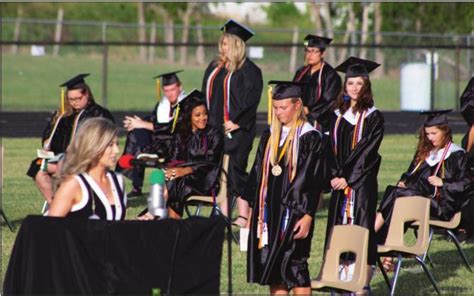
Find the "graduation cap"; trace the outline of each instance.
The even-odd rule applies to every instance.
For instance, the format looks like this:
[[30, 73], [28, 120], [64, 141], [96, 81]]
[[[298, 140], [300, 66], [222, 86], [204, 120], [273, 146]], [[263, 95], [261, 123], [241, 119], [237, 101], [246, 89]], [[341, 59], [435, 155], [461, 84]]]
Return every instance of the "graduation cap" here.
[[351, 57], [336, 67], [335, 70], [341, 72], [346, 73], [346, 78], [363, 76], [361, 77], [368, 77], [368, 74], [381, 65], [377, 63], [369, 60], [362, 59], [355, 57]]
[[315, 47], [320, 49], [323, 50], [331, 43], [333, 39], [319, 36], [308, 34], [304, 39], [304, 46], [307, 47]]
[[[157, 75], [158, 76], [153, 77], [153, 79], [156, 79], [156, 88], [157, 100], [160, 100], [161, 96], [161, 87], [163, 86], [167, 86], [176, 83], [181, 82], [176, 74], [184, 71], [182, 70], [178, 70], [176, 71], [170, 72]], [[160, 81], [160, 77], [161, 79], [161, 84]]]
[[[281, 100], [291, 98], [301, 98], [302, 94], [301, 86], [305, 83], [290, 81], [286, 81], [272, 80], [267, 83], [269, 84], [268, 91], [268, 124], [271, 125], [272, 115], [272, 100]], [[275, 87], [274, 89], [270, 86], [275, 83]]]
[[195, 106], [203, 104], [207, 107], [205, 94], [200, 91], [196, 90], [198, 89], [193, 89], [189, 94], [180, 101], [178, 103], [176, 111], [174, 115], [171, 132], [173, 133], [175, 129], [177, 121], [179, 117], [179, 113], [182, 112], [188, 112], [194, 108]]
[[61, 89], [60, 102], [60, 110], [61, 114], [64, 114], [65, 110], [65, 95], [66, 91], [65, 89], [69, 90], [73, 90], [79, 88], [79, 86], [84, 86], [85, 82], [84, 78], [90, 75], [89, 73], [82, 73], [72, 78], [60, 85]]
[[423, 125], [425, 127], [429, 127], [448, 124], [448, 119], [446, 115], [444, 115], [452, 111], [452, 109], [446, 109], [442, 110], [437, 110], [423, 111], [419, 113], [427, 116]]
[[254, 34], [254, 32], [248, 28], [232, 19], [229, 19], [220, 29], [226, 33], [232, 34], [237, 36], [245, 42], [251, 38]]
[[65, 87], [69, 90], [77, 89], [76, 88], [77, 86], [85, 83], [84, 78], [90, 75], [89, 73], [82, 73], [84, 74], [79, 74], [76, 76], [67, 81], [60, 85], [60, 87]]

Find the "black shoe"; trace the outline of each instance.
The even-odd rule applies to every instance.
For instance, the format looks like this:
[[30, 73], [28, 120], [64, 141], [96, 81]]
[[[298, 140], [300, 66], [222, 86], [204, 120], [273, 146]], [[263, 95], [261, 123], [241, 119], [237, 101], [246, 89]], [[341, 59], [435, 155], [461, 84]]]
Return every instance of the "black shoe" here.
[[129, 198], [139, 197], [142, 196], [142, 192], [141, 188], [133, 188], [127, 195], [128, 199]]

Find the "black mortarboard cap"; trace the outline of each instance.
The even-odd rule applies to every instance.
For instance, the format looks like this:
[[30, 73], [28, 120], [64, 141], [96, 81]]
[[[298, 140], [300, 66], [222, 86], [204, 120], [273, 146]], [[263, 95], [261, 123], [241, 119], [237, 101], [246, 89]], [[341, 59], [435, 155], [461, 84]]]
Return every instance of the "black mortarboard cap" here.
[[152, 78], [157, 79], [161, 78], [162, 80], [162, 86], [165, 86], [170, 85], [179, 82], [181, 82], [176, 74], [184, 71], [182, 70], [178, 70], [176, 71], [170, 72], [157, 75], [158, 76], [156, 76]]
[[186, 97], [182, 99], [179, 103], [181, 106], [181, 108], [183, 108], [186, 110], [192, 109], [196, 106], [202, 104], [206, 105], [207, 107], [206, 100], [206, 95], [200, 91], [196, 89], [193, 89]]
[[439, 110], [423, 111], [419, 113], [427, 116], [424, 123], [424, 127], [429, 127], [448, 124], [448, 120], [446, 114], [452, 111], [452, 109], [446, 109], [442, 110]]
[[302, 94], [302, 90], [301, 87], [303, 83], [291, 81], [282, 81], [272, 80], [267, 83], [270, 84], [276, 84], [276, 86], [274, 87], [272, 96], [273, 100], [281, 100], [289, 98], [301, 98]]
[[254, 34], [254, 32], [248, 28], [241, 24], [231, 19], [229, 19], [220, 29], [226, 33], [232, 34], [237, 36], [245, 42], [251, 38]]
[[74, 77], [60, 85], [60, 87], [66, 87], [68, 90], [75, 89], [77, 85], [83, 84], [85, 83], [84, 78], [90, 75], [89, 73], [82, 73], [84, 74], [80, 74]]
[[471, 78], [468, 84], [462, 94], [460, 99], [461, 101], [461, 113], [463, 116], [465, 120], [468, 125], [473, 125], [474, 123], [474, 77], [471, 77]]
[[368, 77], [368, 74], [381, 65], [377, 63], [369, 60], [362, 59], [355, 57], [350, 57], [345, 61], [335, 68], [336, 71], [342, 72], [346, 74], [346, 78], [355, 77]]
[[304, 46], [309, 47], [315, 47], [323, 50], [331, 43], [333, 39], [319, 36], [308, 34], [304, 39]]

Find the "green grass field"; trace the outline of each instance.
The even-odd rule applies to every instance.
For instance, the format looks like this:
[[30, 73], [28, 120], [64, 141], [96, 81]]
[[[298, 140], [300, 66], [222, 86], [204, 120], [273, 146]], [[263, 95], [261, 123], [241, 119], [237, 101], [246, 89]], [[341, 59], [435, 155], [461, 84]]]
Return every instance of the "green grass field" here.
[[[12, 139], [6, 138], [2, 143], [5, 148], [4, 177], [4, 187], [2, 197], [2, 207], [16, 228], [15, 233], [11, 233], [2, 221], [2, 284], [18, 228], [25, 217], [30, 214], [39, 214], [43, 201], [30, 178], [25, 175], [30, 162], [35, 156], [35, 150], [39, 146], [40, 139]], [[435, 263], [433, 273], [443, 294], [474, 294], [474, 276], [463, 266], [454, 244], [439, 238], [433, 241], [430, 252]], [[389, 135], [384, 138], [380, 152], [383, 158], [379, 179], [379, 198], [387, 184], [394, 184], [408, 165], [414, 151], [416, 140], [414, 136]], [[428, 280], [419, 268], [406, 264], [409, 268], [402, 271], [397, 289], [397, 295], [411, 295], [416, 294], [427, 295], [436, 293]], [[239, 251], [237, 245], [233, 244], [232, 253], [233, 257], [233, 289], [236, 294], [268, 294], [268, 287], [246, 284], [246, 254]], [[317, 213], [315, 231], [312, 246], [311, 257], [309, 261], [311, 276], [315, 277], [320, 269], [326, 225], [328, 196], [325, 196], [325, 206]], [[133, 219], [146, 205], [146, 197], [129, 201], [128, 219]], [[387, 289], [379, 271], [370, 283], [375, 295], [386, 295]], [[221, 277], [221, 292], [227, 292], [227, 259], [225, 243]], [[463, 245], [469, 259], [474, 265], [474, 246]], [[455, 142], [459, 142], [462, 135], [456, 135]], [[249, 158], [253, 161], [255, 150]], [[145, 188], [149, 187], [146, 180]], [[125, 141], [121, 139], [122, 146]]]
[[[87, 80], [91, 87], [97, 102], [102, 103], [102, 59], [100, 55], [81, 55], [76, 53], [57, 57], [48, 56], [36, 57], [21, 55], [2, 54], [2, 111], [47, 111], [58, 108], [60, 95], [59, 84], [79, 73], [91, 73]], [[134, 110], [143, 111], [152, 109], [156, 101], [155, 94], [155, 85], [152, 77], [158, 74], [178, 69], [185, 69], [186, 71], [180, 74], [185, 90], [189, 91], [194, 88], [201, 89], [202, 79], [206, 65], [202, 66], [191, 64], [185, 66], [160, 62], [153, 64], [146, 64], [140, 63], [133, 59], [118, 58], [111, 47], [111, 56], [108, 69], [108, 106], [110, 110], [130, 111]], [[375, 96], [376, 106], [382, 110], [398, 110], [400, 106], [400, 82], [396, 79], [385, 78], [373, 80], [373, 87]], [[259, 111], [266, 111], [267, 105], [266, 83], [270, 80], [291, 80], [293, 74], [282, 70], [276, 65], [261, 61], [255, 61], [262, 68], [264, 83], [264, 87]], [[282, 60], [283, 56], [276, 59]]]

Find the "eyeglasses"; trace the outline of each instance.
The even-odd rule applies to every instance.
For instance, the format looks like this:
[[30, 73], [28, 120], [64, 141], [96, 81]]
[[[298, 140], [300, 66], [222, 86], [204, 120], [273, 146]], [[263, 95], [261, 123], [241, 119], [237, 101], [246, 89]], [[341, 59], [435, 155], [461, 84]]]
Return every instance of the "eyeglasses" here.
[[305, 48], [304, 50], [305, 54], [316, 54], [321, 53], [321, 51], [317, 49], [315, 49]]
[[68, 97], [68, 101], [72, 103], [77, 102], [78, 102], [85, 96], [83, 95], [82, 95], [78, 97]]

